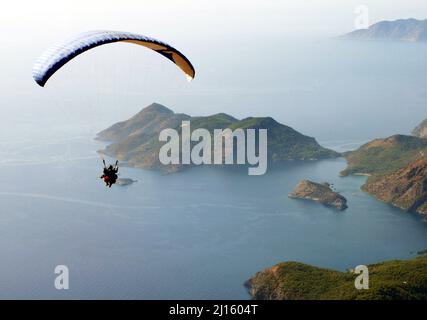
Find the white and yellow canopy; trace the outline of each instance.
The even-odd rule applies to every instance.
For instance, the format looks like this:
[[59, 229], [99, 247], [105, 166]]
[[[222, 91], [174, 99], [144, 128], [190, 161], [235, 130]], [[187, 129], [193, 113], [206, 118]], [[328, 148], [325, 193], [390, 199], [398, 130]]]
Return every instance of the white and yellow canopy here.
[[189, 80], [193, 79], [195, 75], [195, 70], [190, 61], [180, 52], [171, 46], [158, 40], [137, 34], [125, 32], [100, 30], [102, 31], [91, 31], [80, 34], [60, 44], [53, 46], [45, 51], [34, 64], [33, 69], [33, 78], [39, 85], [43, 87], [51, 76], [69, 61], [78, 55], [88, 50], [92, 49], [101, 45], [116, 42], [128, 42], [144, 46], [157, 52], [171, 61], [181, 69]]

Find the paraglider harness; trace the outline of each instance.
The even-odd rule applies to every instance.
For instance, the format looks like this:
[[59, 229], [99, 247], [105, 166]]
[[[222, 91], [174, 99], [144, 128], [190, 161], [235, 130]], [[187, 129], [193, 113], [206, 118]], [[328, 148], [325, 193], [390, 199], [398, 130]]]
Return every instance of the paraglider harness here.
[[103, 160], [104, 167], [103, 170], [103, 174], [100, 178], [104, 180], [105, 183], [110, 189], [112, 185], [115, 184], [118, 178], [118, 174], [117, 176], [118, 170], [118, 161], [116, 161], [114, 168], [111, 164], [109, 167], [107, 167], [104, 159]]

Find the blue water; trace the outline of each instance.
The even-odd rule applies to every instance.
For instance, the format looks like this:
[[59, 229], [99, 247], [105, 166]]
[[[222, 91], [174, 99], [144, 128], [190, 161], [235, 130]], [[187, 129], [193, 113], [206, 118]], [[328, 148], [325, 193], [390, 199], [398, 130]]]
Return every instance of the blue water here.
[[[2, 150], [15, 158], [15, 162], [2, 162], [3, 173], [0, 194], [1, 209], [0, 214], [0, 298], [48, 298], [237, 299], [250, 298], [242, 284], [255, 272], [285, 260], [294, 260], [341, 270], [386, 259], [414, 257], [416, 251], [427, 248], [427, 226], [418, 216], [406, 213], [374, 199], [360, 190], [364, 177], [339, 178], [337, 173], [345, 167], [345, 160], [339, 159], [305, 163], [294, 163], [260, 176], [248, 176], [246, 171], [201, 167], [171, 175], [123, 167], [120, 176], [138, 179], [137, 183], [130, 186], [106, 189], [98, 178], [101, 161], [94, 151], [103, 146], [85, 135], [66, 139], [54, 138], [39, 145], [2, 143]], [[349, 208], [342, 213], [314, 203], [290, 199], [286, 196], [300, 180], [306, 178], [318, 181], [330, 181], [348, 200]], [[68, 265], [70, 272], [70, 291], [54, 289], [54, 267], [60, 264]], [[26, 158], [29, 153], [39, 159], [28, 162], [17, 160]]]
[[[22, 37], [16, 36], [2, 47], [3, 71], [0, 75], [1, 116], [0, 137], [0, 298], [173, 298], [228, 299], [249, 298], [242, 284], [255, 272], [285, 260], [294, 260], [342, 270], [358, 265], [389, 259], [413, 257], [416, 251], [427, 248], [427, 225], [416, 215], [408, 214], [374, 199], [360, 190], [364, 177], [337, 177], [346, 164], [342, 159], [301, 164], [293, 163], [259, 177], [247, 176], [247, 172], [208, 168], [198, 168], [170, 175], [122, 167], [121, 176], [139, 180], [134, 185], [106, 190], [99, 178], [102, 163], [95, 151], [103, 146], [92, 139], [97, 132], [116, 122], [127, 118], [154, 101], [164, 104], [177, 112], [203, 116], [223, 111], [239, 118], [251, 116], [271, 116], [305, 134], [316, 137], [322, 145], [342, 151], [355, 148], [368, 140], [397, 133], [408, 134], [413, 127], [426, 117], [427, 45], [410, 43], [346, 42], [320, 40], [291, 42], [280, 36], [266, 36], [255, 42], [253, 36], [237, 37], [231, 33], [200, 39], [190, 35], [179, 43], [189, 55], [197, 70], [196, 80], [188, 85], [177, 68], [152, 53], [133, 45], [107, 46], [80, 56], [52, 77], [46, 88], [39, 88], [31, 78], [31, 64], [48, 43], [35, 34], [33, 41], [21, 41]], [[338, 212], [313, 203], [289, 199], [287, 195], [301, 179], [333, 182], [348, 200], [349, 208], [344, 212]], [[54, 267], [61, 263], [70, 268], [70, 291], [54, 289]]]

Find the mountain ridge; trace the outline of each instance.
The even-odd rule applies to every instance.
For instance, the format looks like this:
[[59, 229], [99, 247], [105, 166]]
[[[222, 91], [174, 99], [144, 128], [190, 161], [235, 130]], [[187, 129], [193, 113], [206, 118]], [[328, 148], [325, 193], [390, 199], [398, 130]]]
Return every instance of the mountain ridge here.
[[398, 134], [385, 138], [375, 139], [363, 145], [359, 149], [346, 153], [347, 164], [347, 168], [341, 171], [340, 175], [345, 176], [353, 174], [368, 175], [372, 175], [388, 173], [402, 168], [413, 161], [417, 160], [421, 156], [421, 152], [425, 153], [427, 150], [427, 140], [412, 136]]
[[401, 19], [390, 21], [388, 20], [380, 21], [370, 26], [366, 29], [358, 29], [341, 36], [342, 38], [358, 40], [393, 40], [413, 42], [423, 42], [427, 41], [427, 19], [421, 20], [411, 18], [406, 19]]
[[247, 129], [253, 129], [268, 128], [268, 159], [274, 162], [293, 160], [315, 160], [341, 156], [337, 152], [324, 148], [318, 144], [314, 138], [306, 136], [293, 129], [278, 122], [270, 117], [250, 117], [240, 120], [228, 114], [220, 113], [208, 116], [202, 116], [192, 117], [188, 115], [174, 112], [163, 105], [154, 103], [143, 109], [137, 114], [127, 120], [119, 122], [98, 133], [96, 139], [111, 142], [108, 146], [99, 152], [116, 158], [133, 167], [164, 170], [168, 172], [178, 171], [184, 167], [180, 165], [171, 165], [165, 166], [161, 164], [158, 158], [159, 150], [162, 144], [158, 139], [160, 132], [164, 129], [170, 128], [181, 132], [181, 123], [185, 120], [190, 121], [191, 129], [206, 128], [211, 134], [214, 129], [229, 129], [234, 130], [238, 128]]

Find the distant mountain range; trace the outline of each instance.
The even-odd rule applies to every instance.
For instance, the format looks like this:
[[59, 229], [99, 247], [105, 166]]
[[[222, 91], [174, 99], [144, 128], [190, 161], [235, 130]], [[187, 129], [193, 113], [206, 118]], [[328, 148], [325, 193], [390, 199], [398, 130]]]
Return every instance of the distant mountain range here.
[[367, 29], [359, 29], [344, 35], [343, 37], [348, 39], [369, 40], [393, 40], [417, 42], [427, 41], [427, 20], [419, 20], [411, 18], [412, 19], [401, 19], [393, 21], [383, 21], [373, 24]]
[[159, 142], [159, 134], [163, 129], [171, 128], [181, 132], [181, 122], [189, 119], [192, 131], [198, 128], [204, 128], [212, 133], [214, 129], [222, 129], [229, 128], [233, 130], [237, 128], [248, 129], [268, 129], [268, 160], [273, 163], [292, 160], [315, 160], [341, 156], [336, 152], [320, 146], [314, 138], [306, 136], [287, 126], [279, 123], [270, 117], [251, 117], [240, 120], [224, 113], [201, 117], [192, 117], [188, 115], [174, 112], [161, 104], [153, 103], [126, 121], [119, 122], [98, 133], [97, 139], [112, 142], [105, 149], [100, 152], [118, 159], [133, 167], [153, 169], [169, 172], [178, 171], [184, 167], [180, 165], [162, 165], [159, 160], [159, 151], [164, 142]]

